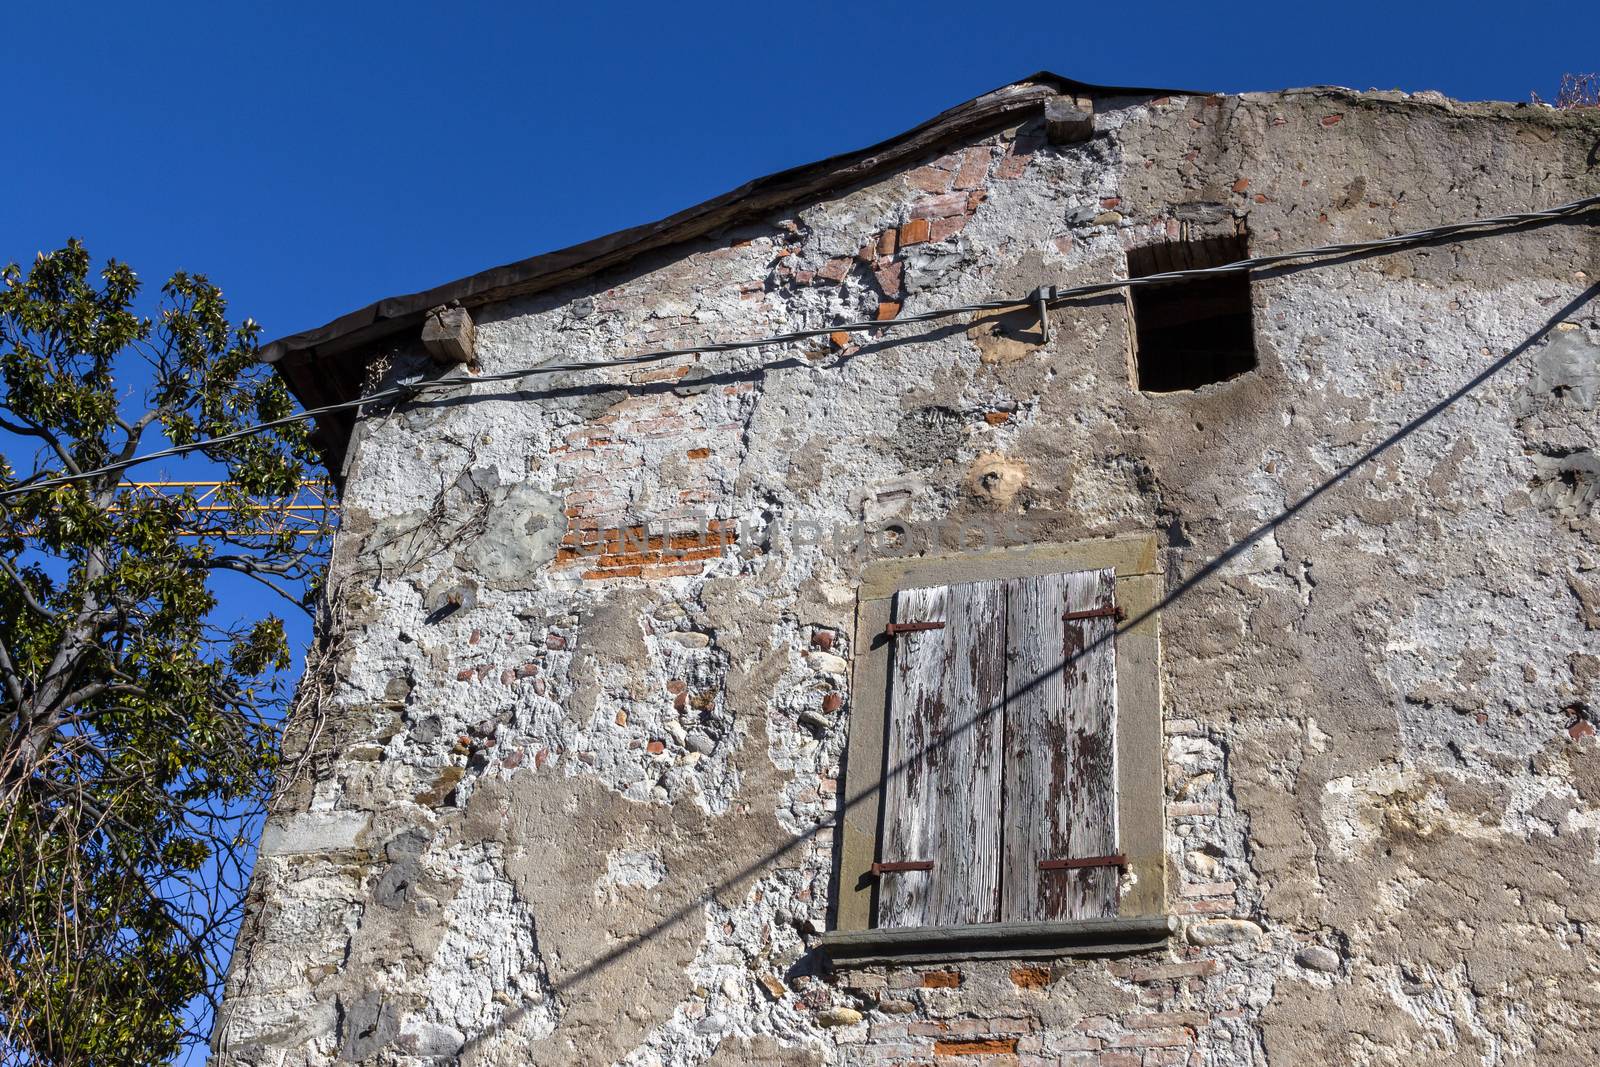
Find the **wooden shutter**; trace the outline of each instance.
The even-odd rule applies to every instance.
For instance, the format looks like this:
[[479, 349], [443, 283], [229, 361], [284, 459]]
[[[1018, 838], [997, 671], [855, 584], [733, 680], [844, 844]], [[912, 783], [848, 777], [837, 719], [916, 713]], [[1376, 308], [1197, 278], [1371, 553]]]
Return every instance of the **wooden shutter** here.
[[1007, 671], [1005, 739], [1004, 884], [1001, 921], [1029, 921], [1109, 917], [1116, 915], [1120, 866], [1040, 868], [1042, 862], [1109, 857], [1118, 851], [1117, 801], [1114, 570], [1108, 569], [1012, 580], [1007, 583]]
[[897, 592], [892, 615], [896, 624], [944, 622], [943, 627], [893, 635], [880, 863], [891, 865], [932, 862], [931, 870], [888, 870], [880, 875], [878, 894], [879, 927], [937, 926], [997, 921], [999, 910], [1005, 609], [1004, 582], [991, 581]]

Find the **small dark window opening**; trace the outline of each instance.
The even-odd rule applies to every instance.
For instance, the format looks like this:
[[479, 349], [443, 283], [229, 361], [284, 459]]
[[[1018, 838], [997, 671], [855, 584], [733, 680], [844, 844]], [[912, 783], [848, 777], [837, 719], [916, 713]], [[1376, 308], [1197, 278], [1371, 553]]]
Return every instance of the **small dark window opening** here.
[[[1189, 390], [1235, 377], [1256, 368], [1249, 274], [1240, 272], [1201, 280], [1137, 287], [1130, 290], [1134, 322], [1137, 386], [1142, 391], [1163, 392]], [[1179, 270], [1212, 267], [1248, 258], [1245, 235], [1168, 242], [1127, 251], [1130, 279]]]

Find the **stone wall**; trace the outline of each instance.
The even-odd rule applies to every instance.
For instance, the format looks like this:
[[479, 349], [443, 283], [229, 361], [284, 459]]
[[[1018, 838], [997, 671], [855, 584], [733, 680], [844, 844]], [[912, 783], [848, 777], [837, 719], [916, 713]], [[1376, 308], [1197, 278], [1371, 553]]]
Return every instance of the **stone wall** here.
[[[1019, 314], [637, 368], [477, 387], [365, 419], [353, 447], [324, 635], [286, 744], [295, 762], [264, 842], [216, 1039], [220, 1064], [921, 1064], [1134, 1065], [1572, 1063], [1600, 1058], [1600, 889], [1596, 836], [1600, 821], [1600, 539], [1594, 504], [1600, 238], [1592, 225], [1562, 225], [1256, 277], [1257, 371], [1192, 393], [1142, 394], [1130, 385], [1128, 312], [1120, 295], [1057, 310], [1048, 346]], [[1163, 954], [831, 970], [816, 946], [825, 927], [850, 688], [858, 554], [814, 530], [901, 518], [988, 523], [1016, 544], [1159, 533], [1170, 596], [1162, 611], [1170, 910], [1184, 925]], [[1257, 253], [1350, 241], [1569, 200], [1600, 189], [1600, 114], [1309, 89], [1277, 95], [1099, 99], [1093, 140], [1054, 148], [1035, 121], [962, 146], [905, 173], [563, 290], [475, 312], [485, 372], [877, 317], [1122, 276], [1125, 248], [1242, 221]], [[426, 357], [405, 346], [375, 360], [374, 382], [418, 372]]]

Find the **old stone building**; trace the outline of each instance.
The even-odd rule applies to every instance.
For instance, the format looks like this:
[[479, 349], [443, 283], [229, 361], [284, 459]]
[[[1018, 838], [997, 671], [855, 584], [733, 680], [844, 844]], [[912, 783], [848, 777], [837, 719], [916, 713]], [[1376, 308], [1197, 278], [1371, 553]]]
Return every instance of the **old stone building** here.
[[[320, 439], [344, 489], [323, 634], [285, 741], [292, 763], [265, 838], [214, 1044], [219, 1064], [1025, 1064], [1029, 1065], [1568, 1064], [1600, 1062], [1600, 526], [1595, 521], [1600, 235], [1590, 215], [1166, 284], [1063, 295], [1062, 290], [1566, 203], [1600, 192], [1600, 113], [1327, 88], [1229, 96], [1094, 86], [1041, 74], [974, 100], [882, 145], [760, 180], [666, 220], [380, 304], [273, 345], [268, 354], [308, 407], [441, 377], [450, 387], [325, 418]], [[720, 342], [823, 330], [749, 349]]]

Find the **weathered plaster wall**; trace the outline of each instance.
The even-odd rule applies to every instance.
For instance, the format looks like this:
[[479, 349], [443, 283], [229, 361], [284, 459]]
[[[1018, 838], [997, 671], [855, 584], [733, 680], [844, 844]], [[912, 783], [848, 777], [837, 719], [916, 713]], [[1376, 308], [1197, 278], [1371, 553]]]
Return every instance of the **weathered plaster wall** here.
[[[1026, 316], [793, 348], [779, 367], [737, 353], [651, 370], [487, 388], [366, 420], [356, 444], [333, 573], [328, 657], [288, 738], [303, 761], [266, 839], [216, 1041], [223, 1064], [834, 1064], [972, 1062], [1041, 1064], [1574, 1063], [1600, 1058], [1597, 685], [1600, 667], [1600, 539], [1594, 503], [1600, 243], [1593, 227], [1566, 225], [1257, 278], [1258, 371], [1197, 392], [1147, 396], [1130, 388], [1128, 322], [1120, 296], [1059, 310], [1047, 348]], [[1163, 611], [1171, 908], [1186, 924], [1167, 954], [1136, 958], [827, 972], [813, 948], [826, 919], [859, 559], [805, 529], [898, 517], [1000, 521], [1015, 543], [1159, 532], [1173, 601]], [[590, 283], [478, 314], [485, 371], [900, 313], [1121, 275], [1126, 246], [1245, 219], [1257, 252], [1365, 238], [1593, 194], [1600, 116], [1322, 90], [1231, 98], [1101, 99], [1093, 141], [1056, 150], [1030, 124], [963, 147], [910, 172]], [[602, 531], [663, 522], [679, 552], [611, 542]], [[373, 375], [414, 373], [422, 357], [398, 350]], [[1456, 392], [1507, 353], [1516, 355], [1468, 392]]]

